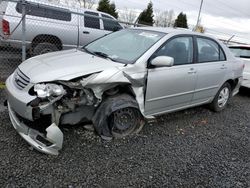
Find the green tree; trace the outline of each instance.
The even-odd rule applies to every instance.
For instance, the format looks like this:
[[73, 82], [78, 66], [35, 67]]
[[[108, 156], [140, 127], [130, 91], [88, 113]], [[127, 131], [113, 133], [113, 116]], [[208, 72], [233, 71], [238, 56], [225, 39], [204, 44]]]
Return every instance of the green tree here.
[[149, 2], [149, 3], [146, 9], [144, 10], [143, 11], [139, 16], [138, 22], [139, 24], [143, 24], [153, 26], [154, 22], [153, 16], [154, 18], [153, 11], [153, 6], [152, 2]]
[[116, 18], [118, 18], [118, 14], [116, 10], [116, 7], [114, 3], [110, 3], [110, 1], [108, 0], [100, 0], [98, 4], [98, 6], [97, 10], [103, 12], [107, 13], [115, 17]]
[[175, 19], [174, 27], [187, 28], [188, 28], [187, 21], [187, 19], [186, 14], [185, 14], [181, 12], [177, 17], [176, 21]]
[[111, 13], [110, 14], [116, 18], [118, 18], [118, 12], [116, 11], [116, 7], [114, 3], [111, 3], [110, 5], [110, 9]]

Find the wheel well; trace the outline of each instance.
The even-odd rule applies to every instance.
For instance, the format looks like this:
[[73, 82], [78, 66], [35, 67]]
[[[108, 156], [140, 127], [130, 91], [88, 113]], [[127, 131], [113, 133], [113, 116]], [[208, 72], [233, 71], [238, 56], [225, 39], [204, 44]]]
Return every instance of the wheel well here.
[[232, 90], [236, 87], [239, 81], [238, 79], [233, 80], [231, 79], [226, 81], [227, 82], [230, 84]]
[[47, 42], [53, 44], [55, 44], [59, 50], [62, 50], [62, 44], [61, 40], [57, 37], [53, 35], [39, 35], [35, 37], [32, 42], [31, 48], [33, 48], [38, 44], [43, 42]]
[[110, 97], [110, 94], [108, 94], [110, 90], [117, 90], [117, 92], [115, 92], [115, 94], [120, 93], [125, 93], [130, 95], [135, 98], [136, 97], [134, 92], [133, 91], [132, 87], [130, 86], [132, 85], [127, 84], [125, 85], [118, 85], [112, 88], [111, 88], [104, 92], [104, 95], [109, 95]]

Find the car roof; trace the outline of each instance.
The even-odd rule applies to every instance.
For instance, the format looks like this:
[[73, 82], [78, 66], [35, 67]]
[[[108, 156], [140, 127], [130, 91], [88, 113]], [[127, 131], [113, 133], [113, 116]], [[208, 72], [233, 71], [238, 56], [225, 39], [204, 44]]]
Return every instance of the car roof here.
[[[161, 27], [136, 27], [133, 29], [139, 29], [151, 31], [155, 31], [165, 33], [167, 34], [172, 33], [176, 33], [191, 34], [198, 34], [199, 36], [199, 33], [191, 31], [191, 30], [183, 28], [177, 28]], [[204, 35], [203, 33], [202, 35]]]
[[152, 31], [161, 32], [167, 34], [171, 34], [171, 33], [180, 35], [184, 34], [188, 35], [192, 35], [204, 37], [207, 37], [216, 41], [221, 44], [221, 41], [220, 41], [213, 36], [208, 34], [201, 33], [192, 31], [192, 30], [184, 28], [178, 28], [162, 27], [157, 27], [150, 26], [146, 27], [135, 27], [132, 29], [138, 29]]
[[36, 3], [49, 6], [54, 7], [60, 8], [67, 9], [74, 12], [83, 13], [86, 11], [92, 12], [95, 13], [100, 13], [104, 15], [106, 15], [114, 19], [117, 19], [115, 18], [111, 15], [107, 13], [91, 9], [84, 8], [80, 7], [74, 7], [67, 5], [62, 4], [58, 4], [54, 2], [45, 1], [41, 0], [28, 0], [29, 2]]

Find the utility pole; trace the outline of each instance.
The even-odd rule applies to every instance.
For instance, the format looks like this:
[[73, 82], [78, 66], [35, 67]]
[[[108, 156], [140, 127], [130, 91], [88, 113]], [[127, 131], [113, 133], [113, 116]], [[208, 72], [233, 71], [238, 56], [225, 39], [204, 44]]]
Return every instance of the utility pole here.
[[201, 0], [200, 8], [199, 11], [197, 21], [195, 28], [195, 30], [196, 30], [199, 24], [200, 16], [203, 3], [203, 0]]

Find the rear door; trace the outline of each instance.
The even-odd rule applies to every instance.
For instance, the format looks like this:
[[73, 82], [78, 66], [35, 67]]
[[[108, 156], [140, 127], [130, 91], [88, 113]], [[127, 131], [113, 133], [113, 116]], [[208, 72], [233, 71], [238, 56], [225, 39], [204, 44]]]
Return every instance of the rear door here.
[[[80, 20], [79, 37], [79, 42], [81, 46], [83, 46], [95, 40], [96, 39], [101, 37], [105, 35], [105, 32], [101, 29], [101, 25], [100, 18], [98, 18], [99, 14], [99, 13], [89, 11], [85, 11], [84, 14], [85, 14], [84, 16], [80, 16]], [[90, 17], [92, 16], [97, 16], [95, 17]], [[91, 16], [88, 16], [89, 15]]]
[[224, 51], [222, 49], [218, 43], [214, 40], [209, 38], [203, 37], [196, 37], [197, 51], [197, 57], [195, 65], [195, 69], [197, 70], [197, 76], [198, 74], [197, 82], [193, 99], [192, 103], [202, 103], [207, 101], [214, 97], [217, 92], [223, 83], [224, 80], [226, 76], [227, 71], [230, 67], [229, 63], [226, 60]]

